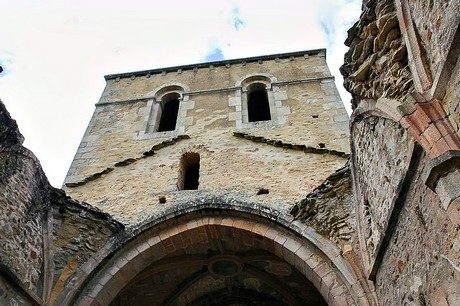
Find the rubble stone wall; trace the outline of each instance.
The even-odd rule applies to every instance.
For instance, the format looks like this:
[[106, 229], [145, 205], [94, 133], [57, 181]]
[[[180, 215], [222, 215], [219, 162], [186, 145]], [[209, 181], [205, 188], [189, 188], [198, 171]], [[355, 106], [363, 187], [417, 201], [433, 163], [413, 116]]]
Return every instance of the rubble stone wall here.
[[460, 18], [458, 13], [460, 10], [460, 1], [434, 1], [412, 0], [408, 2], [411, 15], [415, 25], [424, 52], [423, 56], [427, 56], [427, 63], [433, 78], [442, 69], [448, 53], [452, 39], [456, 29], [455, 25], [458, 25]]
[[387, 228], [390, 215], [393, 209], [394, 203], [399, 194], [402, 181], [408, 169], [412, 147], [411, 139], [403, 128], [397, 123], [389, 119], [372, 116], [361, 119], [356, 118], [351, 128], [353, 173], [355, 181], [355, 196], [357, 207], [357, 217], [361, 230], [361, 248], [365, 253], [364, 260], [366, 268], [370, 270], [376, 258], [380, 243]]
[[[459, 89], [458, 34], [460, 1], [388, 0], [384, 1], [364, 0], [359, 21], [351, 28], [346, 42], [350, 49], [345, 56], [345, 63], [341, 70], [345, 78], [345, 87], [352, 93], [355, 112], [352, 116], [351, 138], [352, 146], [352, 165], [360, 244], [363, 267], [368, 276], [375, 280], [376, 292], [381, 305], [456, 305], [460, 303], [459, 292], [459, 226], [454, 213], [443, 210], [439, 195], [425, 185], [423, 173], [435, 159], [446, 151], [458, 148], [460, 94]], [[373, 117], [363, 117], [358, 114], [373, 109]], [[452, 182], [453, 190], [457, 189], [458, 182]], [[446, 117], [451, 121], [453, 129], [445, 121]], [[416, 141], [424, 148], [419, 148]]]
[[442, 103], [447, 115], [449, 118], [454, 130], [458, 134], [460, 134], [460, 59], [456, 65], [454, 69], [453, 68], [454, 73], [451, 78], [449, 84], [447, 88], [445, 97]]
[[113, 221], [111, 217], [86, 204], [71, 200], [65, 193], [50, 186], [38, 161], [32, 153], [22, 146], [23, 139], [14, 120], [11, 119], [3, 103], [0, 102], [0, 263], [0, 305], [52, 305], [56, 294], [68, 285], [65, 281], [96, 253], [105, 247], [111, 238], [124, 229], [120, 223]]
[[344, 86], [353, 96], [352, 105], [354, 109], [361, 99], [369, 99], [390, 98], [403, 102], [410, 93], [414, 91], [414, 87], [408, 63], [407, 50], [404, 40], [401, 36], [396, 10], [393, 0], [376, 1], [372, 0], [365, 0], [362, 7], [363, 9], [360, 18], [348, 32], [348, 36], [345, 43], [350, 48], [345, 55], [345, 62], [341, 69], [344, 79]]
[[80, 270], [83, 264], [94, 256], [108, 244], [112, 238], [116, 236], [123, 229], [122, 225], [112, 219], [109, 215], [98, 210], [84, 203], [80, 203], [67, 197], [63, 191], [52, 188], [50, 191], [50, 198], [52, 206], [53, 226], [53, 262], [54, 266], [53, 275], [53, 288], [49, 304], [53, 305], [59, 293], [63, 291], [66, 286], [69, 286], [69, 281], [74, 274]]
[[12, 120], [3, 103], [0, 102], [0, 201], [0, 261], [3, 271], [16, 279], [22, 287], [41, 297], [43, 281], [43, 268], [45, 264], [44, 251], [44, 238], [49, 208], [49, 204], [46, 191], [47, 182], [39, 163], [33, 154], [22, 146], [23, 139], [17, 128], [16, 122]]
[[376, 278], [376, 289], [382, 305], [457, 305], [460, 301], [458, 293], [459, 283], [459, 276], [454, 262], [458, 262], [460, 243], [457, 233], [457, 225], [452, 223], [441, 208], [438, 196], [426, 186], [420, 176], [424, 164], [429, 160], [425, 155], [418, 169], [407, 197], [407, 201], [398, 218], [398, 223], [389, 245]]

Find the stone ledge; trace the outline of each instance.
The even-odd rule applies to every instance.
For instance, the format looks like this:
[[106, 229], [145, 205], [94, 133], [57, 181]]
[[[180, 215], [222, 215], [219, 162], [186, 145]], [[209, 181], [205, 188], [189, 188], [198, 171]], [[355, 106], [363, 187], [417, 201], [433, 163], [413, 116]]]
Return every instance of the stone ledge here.
[[287, 149], [298, 150], [302, 151], [306, 153], [325, 154], [329, 154], [347, 158], [350, 156], [349, 154], [341, 151], [327, 149], [325, 148], [317, 148], [300, 144], [296, 144], [284, 143], [280, 140], [268, 139], [264, 137], [260, 136], [251, 135], [247, 133], [241, 132], [233, 132], [233, 136], [246, 139], [255, 142], [260, 142], [275, 146], [276, 147], [281, 147]]
[[81, 180], [76, 182], [66, 182], [64, 185], [67, 187], [75, 187], [83, 185], [90, 181], [95, 180], [99, 178], [103, 175], [113, 171], [116, 168], [112, 167], [120, 167], [126, 166], [133, 163], [137, 161], [154, 155], [156, 151], [167, 146], [173, 145], [179, 141], [186, 139], [190, 139], [190, 136], [186, 135], [181, 135], [154, 145], [151, 149], [147, 151], [142, 153], [142, 156], [137, 157], [133, 158], [128, 158], [119, 162], [117, 162], [111, 167], [109, 167], [101, 171], [88, 176]]
[[422, 177], [425, 183], [431, 190], [435, 191], [438, 182], [440, 178], [455, 170], [460, 168], [460, 151], [455, 150], [449, 150], [443, 154], [429, 161], [423, 170]]
[[426, 185], [438, 195], [441, 201], [442, 206], [444, 210], [447, 210], [452, 202], [460, 198], [460, 189], [458, 189], [458, 183], [460, 180], [460, 150], [450, 150], [437, 157], [429, 161], [425, 167], [422, 174], [422, 178]]

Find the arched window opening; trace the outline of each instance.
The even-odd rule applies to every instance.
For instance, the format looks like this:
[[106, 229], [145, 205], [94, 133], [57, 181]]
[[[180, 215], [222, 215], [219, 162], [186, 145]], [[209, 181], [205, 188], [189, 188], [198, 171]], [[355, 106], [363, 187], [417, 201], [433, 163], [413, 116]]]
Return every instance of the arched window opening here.
[[178, 189], [181, 190], [194, 190], [198, 189], [199, 181], [200, 157], [198, 153], [193, 153], [190, 152], [183, 154], [181, 159], [179, 172]]
[[271, 120], [269, 101], [268, 98], [265, 84], [261, 83], [254, 83], [249, 86], [247, 98], [248, 98], [247, 107], [248, 105], [248, 122], [264, 121]]
[[171, 93], [166, 95], [162, 98], [161, 105], [162, 110], [161, 111], [161, 117], [158, 129], [158, 132], [168, 131], [172, 131], [176, 129], [176, 125], [179, 107], [179, 99], [180, 95], [177, 93]]

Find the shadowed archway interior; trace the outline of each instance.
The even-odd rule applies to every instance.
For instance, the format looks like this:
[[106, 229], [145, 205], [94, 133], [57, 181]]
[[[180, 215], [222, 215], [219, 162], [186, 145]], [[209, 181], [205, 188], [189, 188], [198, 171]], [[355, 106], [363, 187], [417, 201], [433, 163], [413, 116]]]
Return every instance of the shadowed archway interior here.
[[269, 252], [248, 246], [238, 240], [231, 239], [221, 240], [216, 239], [195, 244], [176, 251], [164, 258], [151, 264], [126, 285], [110, 305], [114, 306], [139, 305], [266, 305], [327, 305], [321, 295], [309, 280], [292, 266], [280, 258]]

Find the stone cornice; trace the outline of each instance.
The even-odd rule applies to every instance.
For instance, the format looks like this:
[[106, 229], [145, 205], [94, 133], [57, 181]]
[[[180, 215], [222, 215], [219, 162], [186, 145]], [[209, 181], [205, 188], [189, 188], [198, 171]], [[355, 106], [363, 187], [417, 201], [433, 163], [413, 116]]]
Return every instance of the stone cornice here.
[[126, 78], [136, 76], [142, 76], [155, 74], [159, 74], [165, 72], [176, 72], [179, 70], [192, 70], [196, 68], [208, 68], [211, 66], [217, 67], [220, 66], [225, 66], [229, 64], [248, 63], [261, 61], [268, 60], [273, 60], [279, 58], [301, 57], [303, 56], [307, 57], [311, 55], [317, 55], [326, 54], [326, 49], [322, 48], [323, 49], [318, 49], [276, 54], [260, 56], [218, 61], [191, 64], [169, 67], [145, 70], [140, 71], [123, 73], [106, 75], [104, 80], [109, 80], [119, 78]]

